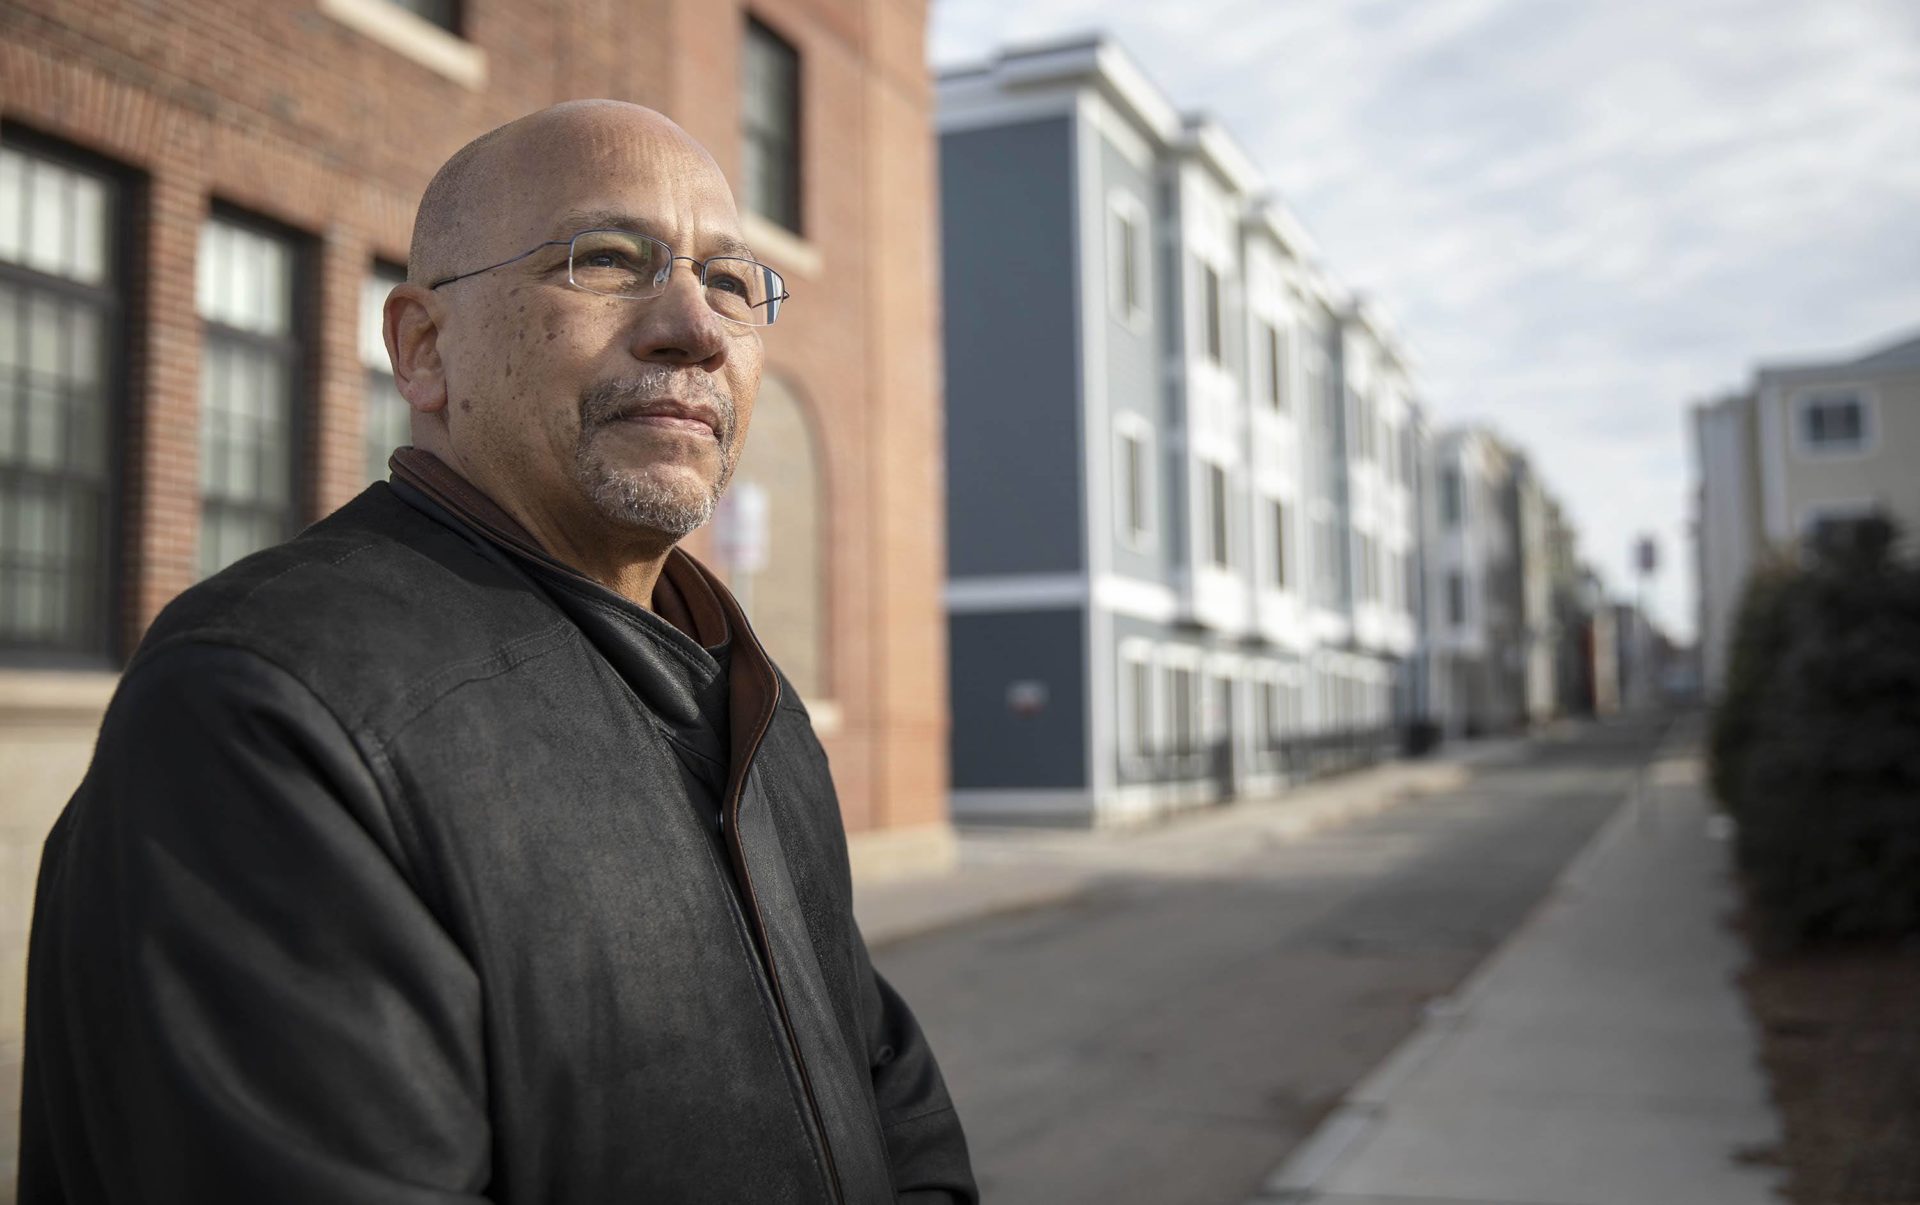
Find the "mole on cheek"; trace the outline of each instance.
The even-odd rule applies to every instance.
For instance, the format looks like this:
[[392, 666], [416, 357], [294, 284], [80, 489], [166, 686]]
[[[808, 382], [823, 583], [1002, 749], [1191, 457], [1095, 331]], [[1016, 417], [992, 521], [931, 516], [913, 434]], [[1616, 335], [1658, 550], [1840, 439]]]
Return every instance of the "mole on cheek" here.
[[471, 399], [463, 398], [460, 403], [460, 408], [463, 413], [469, 413], [472, 409], [472, 404]]

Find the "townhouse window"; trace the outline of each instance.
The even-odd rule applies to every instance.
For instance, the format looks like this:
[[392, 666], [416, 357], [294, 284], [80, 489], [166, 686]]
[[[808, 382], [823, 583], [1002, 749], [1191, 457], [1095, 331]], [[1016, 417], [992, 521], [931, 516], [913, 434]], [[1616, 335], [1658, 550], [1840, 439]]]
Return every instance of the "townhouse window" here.
[[1224, 364], [1224, 342], [1221, 285], [1219, 274], [1209, 265], [1201, 264], [1204, 313], [1204, 339], [1208, 360], [1217, 365]]
[[749, 17], [746, 28], [743, 73], [743, 179], [747, 208], [793, 232], [802, 231], [800, 151], [800, 64], [797, 50], [764, 24]]
[[1415, 579], [1415, 562], [1413, 553], [1409, 551], [1401, 554], [1401, 576], [1400, 581], [1401, 589], [1400, 602], [1403, 610], [1411, 612], [1415, 605], [1414, 589]]
[[1868, 443], [1868, 428], [1865, 402], [1859, 394], [1818, 394], [1799, 401], [1799, 426], [1803, 450], [1816, 453], [1853, 452], [1863, 450]]
[[1458, 627], [1465, 625], [1465, 594], [1464, 579], [1459, 571], [1451, 571], [1447, 577], [1447, 611], [1448, 621], [1451, 626]]
[[1166, 679], [1169, 707], [1169, 737], [1173, 753], [1184, 755], [1194, 753], [1198, 747], [1198, 736], [1195, 693], [1197, 677], [1193, 668], [1168, 666]]
[[1263, 747], [1270, 750], [1278, 746], [1282, 741], [1285, 724], [1281, 691], [1279, 684], [1272, 680], [1263, 680], [1260, 685], [1258, 696], [1262, 713], [1258, 729]]
[[361, 298], [361, 358], [364, 368], [364, 437], [365, 471], [369, 481], [382, 481], [388, 478], [388, 461], [394, 449], [411, 443], [410, 407], [398, 388], [382, 334], [384, 302], [393, 288], [405, 280], [404, 271], [378, 264], [363, 282]]
[[1129, 546], [1140, 547], [1147, 543], [1151, 535], [1150, 463], [1146, 431], [1134, 429], [1119, 431], [1116, 442], [1120, 491], [1118, 516], [1121, 537]]
[[1225, 470], [1219, 465], [1207, 465], [1206, 472], [1208, 531], [1208, 558], [1211, 565], [1224, 568], [1230, 566], [1229, 543], [1229, 521], [1227, 479]]
[[1441, 471], [1439, 485], [1441, 521], [1446, 528], [1456, 528], [1461, 525], [1463, 514], [1463, 485], [1460, 473], [1456, 466], [1448, 465]]
[[1263, 325], [1268, 406], [1275, 412], [1283, 412], [1287, 409], [1285, 383], [1287, 366], [1284, 337], [1276, 324], [1267, 323]]
[[1340, 591], [1334, 525], [1331, 516], [1319, 515], [1313, 519], [1314, 536], [1315, 578], [1319, 602], [1326, 607], [1338, 604]]
[[1112, 284], [1112, 300], [1116, 316], [1123, 320], [1131, 320], [1147, 311], [1144, 272], [1146, 238], [1144, 213], [1132, 204], [1116, 204], [1111, 211], [1110, 277]]
[[1285, 589], [1288, 584], [1288, 570], [1287, 563], [1289, 551], [1288, 524], [1288, 507], [1279, 500], [1269, 500], [1269, 520], [1271, 528], [1271, 547], [1270, 584], [1277, 589]]
[[197, 306], [203, 325], [200, 400], [200, 470], [201, 516], [198, 563], [201, 576], [210, 575], [248, 554], [291, 536], [296, 527], [296, 402], [300, 355], [294, 311], [296, 252], [290, 239], [233, 219], [214, 216], [203, 225], [197, 267]]
[[17, 145], [0, 146], [0, 652], [12, 660], [109, 657], [113, 647], [111, 595], [114, 491], [114, 354], [120, 343], [121, 284], [113, 265], [123, 192], [114, 179], [60, 156]]
[[1123, 656], [1123, 688], [1126, 692], [1123, 713], [1126, 725], [1124, 752], [1133, 757], [1150, 757], [1153, 742], [1152, 667], [1142, 655]]

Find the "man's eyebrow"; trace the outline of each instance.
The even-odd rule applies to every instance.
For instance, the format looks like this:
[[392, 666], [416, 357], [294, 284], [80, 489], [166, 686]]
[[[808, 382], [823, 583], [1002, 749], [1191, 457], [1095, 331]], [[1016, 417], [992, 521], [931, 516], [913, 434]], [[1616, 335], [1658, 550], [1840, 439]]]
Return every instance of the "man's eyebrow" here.
[[[571, 210], [562, 214], [557, 220], [554, 232], [557, 239], [564, 239], [585, 230], [598, 229], [628, 230], [661, 238], [655, 223], [632, 214], [614, 210]], [[712, 239], [713, 254], [756, 259], [750, 246], [738, 238], [723, 234]], [[675, 247], [675, 254], [682, 249]]]

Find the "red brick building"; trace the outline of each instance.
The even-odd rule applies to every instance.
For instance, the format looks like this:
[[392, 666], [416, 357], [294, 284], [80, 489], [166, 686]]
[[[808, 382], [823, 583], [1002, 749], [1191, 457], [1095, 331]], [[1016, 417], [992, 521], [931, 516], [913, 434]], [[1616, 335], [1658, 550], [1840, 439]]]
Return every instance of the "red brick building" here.
[[[115, 672], [159, 607], [205, 573], [326, 513], [360, 490], [406, 430], [371, 317], [405, 257], [416, 200], [436, 166], [475, 134], [558, 100], [605, 95], [660, 107], [709, 147], [734, 182], [755, 252], [785, 272], [793, 297], [767, 335], [767, 381], [737, 481], [759, 487], [772, 530], [764, 565], [732, 567], [764, 638], [810, 698], [861, 859], [938, 860], [946, 850], [946, 683], [941, 615], [939, 347], [931, 85], [924, 57], [924, 0], [213, 0], [12, 0], [0, 9], [0, 779], [0, 900], [0, 1059], [16, 1051], [20, 956], [38, 842], [79, 775]], [[727, 570], [710, 532], [689, 547]]]

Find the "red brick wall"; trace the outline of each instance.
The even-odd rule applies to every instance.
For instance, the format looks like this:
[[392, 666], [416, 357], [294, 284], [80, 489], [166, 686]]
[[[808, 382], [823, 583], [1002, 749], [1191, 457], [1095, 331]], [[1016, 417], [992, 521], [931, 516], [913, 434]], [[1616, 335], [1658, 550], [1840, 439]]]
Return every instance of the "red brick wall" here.
[[359, 284], [376, 257], [404, 263], [415, 201], [437, 164], [475, 134], [559, 99], [606, 95], [658, 106], [680, 121], [738, 178], [741, 35], [748, 9], [795, 44], [802, 58], [805, 236], [821, 262], [817, 274], [794, 274], [793, 299], [768, 335], [768, 362], [816, 412], [828, 503], [828, 677], [844, 722], [827, 740], [850, 829], [911, 826], [945, 818], [945, 635], [940, 609], [940, 423], [931, 83], [924, 63], [926, 0], [465, 0], [467, 39], [487, 55], [486, 83], [476, 91], [449, 80], [323, 14], [317, 0], [197, 0], [189, 5], [73, 0], [12, 0], [0, 14], [0, 118], [115, 161], [137, 173], [129, 295], [123, 623], [129, 647], [160, 607], [193, 579], [197, 517], [199, 324], [194, 311], [194, 263], [200, 223], [216, 201], [254, 212], [306, 235], [309, 518], [325, 513], [362, 487], [362, 378], [357, 338]]

